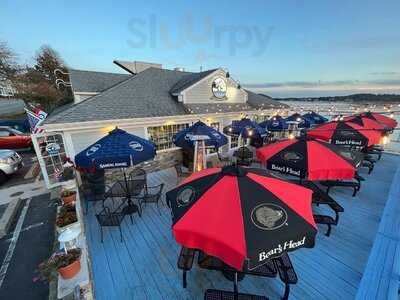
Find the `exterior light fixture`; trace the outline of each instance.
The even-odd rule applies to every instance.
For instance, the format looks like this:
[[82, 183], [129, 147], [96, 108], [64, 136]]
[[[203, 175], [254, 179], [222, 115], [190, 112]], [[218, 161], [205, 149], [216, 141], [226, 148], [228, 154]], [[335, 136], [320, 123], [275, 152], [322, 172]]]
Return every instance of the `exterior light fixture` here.
[[380, 141], [382, 145], [387, 145], [389, 143], [389, 139], [388, 135], [384, 135], [381, 139], [381, 141]]
[[288, 138], [291, 140], [292, 140], [296, 137], [295, 136], [293, 132], [289, 132]]

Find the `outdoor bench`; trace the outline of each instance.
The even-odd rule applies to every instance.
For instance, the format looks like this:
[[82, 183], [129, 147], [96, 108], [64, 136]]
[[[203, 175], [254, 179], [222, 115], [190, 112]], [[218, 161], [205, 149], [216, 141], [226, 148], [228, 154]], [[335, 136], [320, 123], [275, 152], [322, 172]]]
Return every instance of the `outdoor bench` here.
[[329, 237], [331, 232], [331, 227], [332, 225], [336, 225], [336, 223], [334, 219], [332, 217], [324, 215], [314, 214], [313, 216], [316, 223], [319, 224], [324, 224], [328, 226], [328, 231], [324, 234]]
[[264, 296], [254, 295], [241, 293], [237, 293], [236, 298], [235, 297], [235, 293], [230, 291], [226, 291], [214, 289], [207, 289], [204, 295], [204, 300], [236, 300], [234, 299], [241, 300], [268, 300], [268, 298]]
[[191, 270], [193, 263], [195, 254], [195, 250], [190, 248], [182, 247], [180, 253], [178, 260], [178, 268], [182, 270], [183, 272], [183, 276], [182, 280], [183, 286], [185, 289], [187, 286], [187, 271]]
[[[287, 299], [290, 292], [290, 284], [297, 284], [297, 276], [287, 253], [283, 253], [280, 257], [269, 260], [263, 265], [251, 270], [247, 268], [240, 272], [236, 272], [241, 280], [245, 275], [249, 275], [274, 278], [279, 274], [280, 279], [285, 285], [285, 289], [283, 299]], [[187, 271], [191, 270], [196, 252], [198, 252], [198, 266], [205, 269], [212, 270], [222, 271], [226, 278], [232, 281], [234, 280], [233, 274], [236, 270], [228, 266], [216, 257], [209, 256], [203, 252], [198, 250], [182, 247], [178, 260], [178, 268], [183, 271], [183, 287], [187, 288], [187, 279], [186, 277]], [[220, 295], [216, 292], [205, 293], [210, 297], [213, 295]], [[219, 291], [223, 294], [222, 299], [225, 299], [224, 291]], [[242, 294], [238, 294], [240, 295], [239, 299], [242, 299]], [[260, 299], [267, 299], [265, 296]], [[215, 298], [206, 298], [210, 300]], [[220, 296], [212, 296], [216, 298]], [[230, 295], [231, 292], [226, 292]]]
[[326, 193], [329, 194], [330, 189], [333, 187], [349, 187], [353, 188], [353, 192], [352, 197], [355, 197], [357, 193], [360, 189], [360, 183], [358, 180], [357, 182], [351, 181], [330, 180], [329, 180], [325, 181], [320, 181], [321, 184], [327, 187]]
[[318, 206], [321, 204], [327, 205], [334, 211], [335, 215], [335, 220], [334, 218], [335, 224], [333, 225], [337, 225], [339, 220], [339, 213], [344, 212], [344, 208], [318, 186], [314, 183], [311, 181], [302, 181], [302, 186], [303, 186], [312, 190], [313, 191], [312, 198], [312, 202]]
[[296, 284], [298, 280], [298, 279], [288, 254], [284, 253], [283, 255], [277, 258], [274, 258], [273, 261], [278, 271], [281, 281], [285, 283], [285, 290], [284, 295], [282, 299], [288, 299], [290, 291], [290, 284]]

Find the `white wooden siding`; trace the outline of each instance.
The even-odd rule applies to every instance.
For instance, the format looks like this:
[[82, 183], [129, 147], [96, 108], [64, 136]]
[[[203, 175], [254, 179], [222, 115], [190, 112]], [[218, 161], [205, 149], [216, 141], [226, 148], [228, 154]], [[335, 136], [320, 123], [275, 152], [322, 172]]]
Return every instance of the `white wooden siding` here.
[[216, 77], [221, 77], [225, 78], [226, 74], [223, 70], [219, 70], [219, 71], [196, 84], [189, 88], [184, 92], [184, 103], [245, 103], [247, 100], [247, 93], [237, 88], [237, 83], [229, 78], [226, 79], [227, 87], [227, 100], [220, 100], [214, 97], [213, 95], [211, 86], [213, 81]]

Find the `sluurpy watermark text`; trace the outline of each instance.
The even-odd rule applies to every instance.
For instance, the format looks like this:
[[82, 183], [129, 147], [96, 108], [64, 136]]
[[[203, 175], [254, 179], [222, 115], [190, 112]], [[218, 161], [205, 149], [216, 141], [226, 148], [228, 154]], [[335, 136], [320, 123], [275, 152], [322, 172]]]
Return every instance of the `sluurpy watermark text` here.
[[200, 21], [195, 19], [191, 13], [187, 13], [177, 19], [174, 27], [164, 19], [160, 18], [154, 14], [131, 19], [128, 25], [130, 36], [127, 41], [129, 45], [134, 48], [155, 48], [177, 50], [187, 47], [194, 47], [204, 57], [205, 53], [210, 57], [221, 55], [221, 54], [233, 56], [244, 53], [255, 57], [263, 55], [266, 51], [271, 38], [274, 27], [270, 26], [265, 28], [259, 26], [234, 24], [230, 25], [219, 25], [215, 24], [212, 17], [204, 17]]

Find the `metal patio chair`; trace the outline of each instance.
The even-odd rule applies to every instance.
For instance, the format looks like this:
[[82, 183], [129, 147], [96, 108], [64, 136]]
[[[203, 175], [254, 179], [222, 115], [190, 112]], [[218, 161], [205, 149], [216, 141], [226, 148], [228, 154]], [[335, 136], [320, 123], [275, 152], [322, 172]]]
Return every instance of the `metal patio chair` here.
[[182, 180], [189, 176], [192, 173], [188, 172], [183, 171], [182, 166], [181, 164], [177, 164], [175, 165], [174, 166], [177, 176], [177, 184]]
[[127, 205], [125, 203], [121, 203], [115, 210], [111, 210], [111, 208], [107, 206], [106, 206], [102, 209], [100, 213], [96, 214], [96, 218], [100, 226], [101, 234], [101, 241], [103, 244], [103, 227], [118, 227], [118, 228], [120, 232], [121, 242], [123, 241], [123, 237], [121, 228], [121, 224], [126, 214], [125, 215], [124, 209]]
[[157, 209], [160, 215], [161, 215], [161, 213], [159, 209], [159, 203], [161, 199], [164, 186], [164, 182], [162, 184], [144, 189], [142, 194], [140, 195], [139, 195], [133, 197], [138, 200], [139, 208], [140, 206], [140, 211], [142, 211], [142, 205], [146, 206], [149, 203], [155, 203], [157, 207]]
[[92, 202], [96, 204], [98, 202], [103, 202], [103, 207], [104, 205], [105, 198], [104, 196], [104, 192], [100, 189], [95, 186], [97, 185], [84, 183], [79, 186], [79, 191], [85, 203], [85, 207], [84, 214], [86, 215], [88, 211], [89, 207], [89, 203]]

